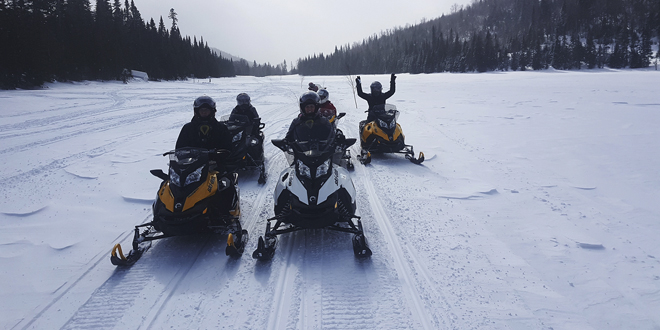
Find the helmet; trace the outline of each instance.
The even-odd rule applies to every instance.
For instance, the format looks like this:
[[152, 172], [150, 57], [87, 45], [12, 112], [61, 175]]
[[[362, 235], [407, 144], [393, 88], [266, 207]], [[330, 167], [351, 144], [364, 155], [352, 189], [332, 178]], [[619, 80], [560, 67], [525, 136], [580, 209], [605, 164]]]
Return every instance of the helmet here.
[[370, 86], [372, 93], [374, 92], [378, 92], [378, 93], [382, 92], [382, 84], [380, 82], [376, 81], [374, 81]]
[[246, 105], [250, 104], [250, 98], [248, 94], [244, 93], [241, 93], [236, 97], [237, 105]]
[[318, 90], [318, 94], [320, 98], [319, 104], [320, 103], [322, 104], [328, 101], [329, 93], [325, 88]]
[[304, 116], [305, 112], [304, 110], [307, 105], [311, 104], [315, 105], [315, 114], [319, 107], [320, 96], [317, 93], [312, 91], [308, 91], [303, 94], [302, 95], [299, 99], [299, 103], [300, 111]]
[[203, 108], [208, 108], [212, 110], [212, 112], [216, 112], [216, 104], [214, 100], [210, 97], [205, 95], [197, 98], [194, 102], [194, 109], [196, 113], [198, 109], [205, 107]]

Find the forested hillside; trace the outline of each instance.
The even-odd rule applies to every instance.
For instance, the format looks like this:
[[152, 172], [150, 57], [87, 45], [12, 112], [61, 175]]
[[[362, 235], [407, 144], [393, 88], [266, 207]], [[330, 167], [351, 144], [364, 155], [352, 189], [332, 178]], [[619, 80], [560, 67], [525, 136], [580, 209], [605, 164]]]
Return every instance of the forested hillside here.
[[657, 42], [660, 31], [660, 0], [480, 0], [451, 14], [409, 27], [394, 29], [366, 39], [361, 43], [339, 47], [330, 55], [319, 54], [299, 60], [298, 73], [306, 75], [323, 74], [378, 73], [403, 72], [417, 73], [444, 72], [481, 72], [497, 70], [515, 70], [544, 69], [551, 66], [557, 69], [574, 69], [604, 67], [619, 68], [635, 68], [648, 67], [654, 60], [653, 44]]
[[0, 0], [0, 44], [2, 48], [0, 55], [0, 88], [34, 87], [47, 81], [92, 80], [103, 80], [118, 79], [124, 68], [148, 72], [151, 79], [162, 79], [173, 80], [191, 76], [200, 77], [234, 76], [234, 67], [231, 61], [222, 58], [213, 53], [204, 41], [182, 36], [177, 24], [177, 14], [173, 9], [168, 13], [169, 29], [161, 17], [157, 24], [152, 18], [146, 24], [133, 1], [107, 0], [95, 0], [94, 11], [89, 0]]

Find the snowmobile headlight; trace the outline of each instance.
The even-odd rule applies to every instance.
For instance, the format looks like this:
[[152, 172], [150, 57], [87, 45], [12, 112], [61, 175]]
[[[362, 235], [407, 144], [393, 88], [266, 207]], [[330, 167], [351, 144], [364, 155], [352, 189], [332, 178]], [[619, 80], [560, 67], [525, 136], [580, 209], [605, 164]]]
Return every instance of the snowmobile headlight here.
[[202, 167], [200, 167], [192, 173], [187, 176], [186, 180], [184, 185], [188, 185], [195, 182], [200, 181], [202, 175], [202, 171], [204, 167], [203, 165]]
[[236, 135], [233, 136], [232, 142], [236, 142], [240, 140], [241, 140], [243, 133], [243, 131], [239, 131]]
[[380, 119], [378, 119], [378, 123], [381, 128], [385, 128], [392, 129], [396, 127], [396, 121], [393, 120], [392, 122], [388, 123]]
[[219, 184], [221, 188], [229, 187], [231, 184], [230, 180], [228, 178], [224, 177], [220, 180]]
[[325, 175], [329, 172], [330, 168], [330, 158], [323, 163], [317, 167], [316, 172], [316, 176], [317, 178]]
[[311, 172], [310, 168], [301, 161], [299, 160], [297, 160], [297, 165], [299, 174], [304, 177], [311, 179]]
[[170, 182], [175, 185], [178, 186], [180, 186], [180, 176], [175, 171], [171, 170], [170, 171], [169, 175], [170, 179]]
[[253, 137], [252, 139], [251, 137], [249, 144], [250, 146], [254, 146], [258, 145], [259, 141], [258, 139]]

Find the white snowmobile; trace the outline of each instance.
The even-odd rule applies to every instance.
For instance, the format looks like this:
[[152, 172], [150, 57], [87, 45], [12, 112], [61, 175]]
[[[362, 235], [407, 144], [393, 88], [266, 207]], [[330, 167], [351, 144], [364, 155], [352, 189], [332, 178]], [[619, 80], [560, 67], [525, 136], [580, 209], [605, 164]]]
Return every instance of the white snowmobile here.
[[272, 140], [273, 144], [285, 152], [290, 163], [290, 167], [281, 172], [274, 194], [275, 203], [274, 208], [275, 216], [267, 220], [266, 233], [259, 239], [257, 248], [253, 253], [253, 258], [263, 260], [271, 259], [275, 253], [278, 235], [306, 229], [324, 228], [353, 234], [353, 249], [356, 257], [369, 257], [372, 253], [366, 242], [360, 217], [355, 214], [356, 209], [355, 188], [347, 170], [332, 163], [337, 147], [345, 149], [356, 143], [356, 139], [345, 139], [339, 147], [334, 138], [335, 132], [321, 129], [311, 130], [302, 125], [301, 129], [296, 131], [294, 142], [290, 143], [285, 140]]

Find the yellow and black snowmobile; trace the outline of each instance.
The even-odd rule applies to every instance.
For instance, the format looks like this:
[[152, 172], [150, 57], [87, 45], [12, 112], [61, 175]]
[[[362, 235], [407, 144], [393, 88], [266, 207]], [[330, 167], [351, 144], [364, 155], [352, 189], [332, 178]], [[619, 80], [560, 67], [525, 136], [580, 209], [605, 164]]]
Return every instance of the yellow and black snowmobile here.
[[361, 151], [357, 158], [359, 159], [362, 164], [367, 164], [371, 162], [371, 153], [401, 153], [405, 154], [405, 158], [416, 164], [421, 164], [424, 160], [424, 155], [421, 151], [416, 159], [412, 145], [406, 145], [404, 141], [405, 137], [400, 126], [397, 122], [399, 112], [394, 105], [386, 104], [373, 110], [376, 117], [376, 119], [370, 122], [364, 121], [360, 123], [360, 129]]
[[239, 190], [237, 184], [238, 174], [223, 171], [223, 159], [229, 154], [228, 150], [214, 151], [197, 148], [181, 148], [163, 154], [170, 157], [169, 175], [159, 169], [150, 171], [153, 175], [162, 179], [153, 208], [153, 221], [135, 227], [132, 245], [133, 249], [124, 257], [120, 244], [116, 244], [111, 253], [111, 261], [114, 265], [125, 266], [134, 264], [151, 245], [151, 241], [169, 237], [196, 234], [212, 233], [227, 234], [226, 254], [233, 257], [241, 257], [248, 239], [248, 231], [241, 228], [240, 215]]

